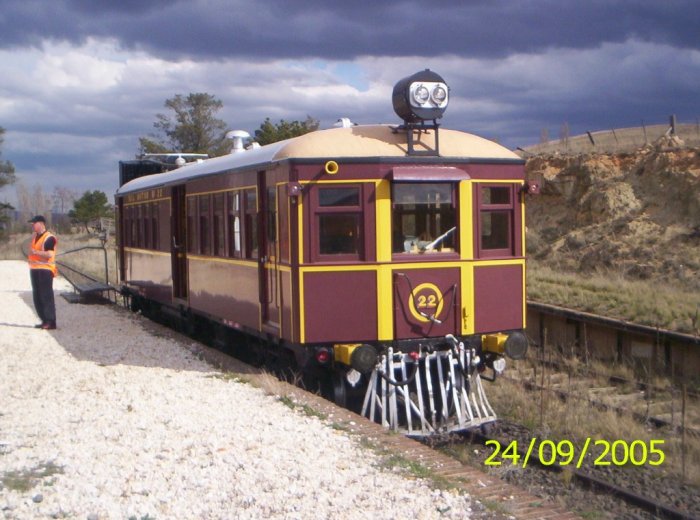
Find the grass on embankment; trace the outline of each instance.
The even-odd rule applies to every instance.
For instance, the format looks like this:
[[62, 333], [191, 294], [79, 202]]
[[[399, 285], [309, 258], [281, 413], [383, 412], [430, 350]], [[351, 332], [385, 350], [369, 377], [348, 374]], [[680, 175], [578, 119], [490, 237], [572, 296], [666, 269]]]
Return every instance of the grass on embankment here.
[[557, 271], [530, 260], [527, 270], [527, 288], [529, 300], [565, 307], [596, 314], [621, 319], [635, 323], [691, 334], [700, 334], [700, 292], [686, 290], [682, 287], [650, 280], [642, 281], [630, 280], [611, 272], [596, 274], [566, 273]]

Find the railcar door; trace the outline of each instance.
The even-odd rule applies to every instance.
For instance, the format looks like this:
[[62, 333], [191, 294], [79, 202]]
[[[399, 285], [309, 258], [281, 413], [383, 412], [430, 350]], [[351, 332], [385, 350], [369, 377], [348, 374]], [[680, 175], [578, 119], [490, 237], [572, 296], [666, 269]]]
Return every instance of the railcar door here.
[[259, 238], [260, 247], [259, 268], [259, 276], [261, 315], [262, 326], [269, 332], [279, 334], [279, 312], [280, 306], [278, 285], [279, 266], [276, 187], [267, 185], [264, 170], [258, 173], [258, 192], [260, 196], [260, 215]]
[[186, 200], [185, 185], [173, 186], [171, 198], [171, 224], [172, 228], [171, 251], [172, 272], [173, 286], [173, 299], [187, 299], [188, 293], [187, 270], [187, 229]]

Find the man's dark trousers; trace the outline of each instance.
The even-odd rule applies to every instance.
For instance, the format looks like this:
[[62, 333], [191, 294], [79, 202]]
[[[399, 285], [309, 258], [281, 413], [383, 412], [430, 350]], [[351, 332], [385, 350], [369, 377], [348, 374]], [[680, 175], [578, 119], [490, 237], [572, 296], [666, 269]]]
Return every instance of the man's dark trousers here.
[[56, 319], [54, 295], [53, 290], [53, 273], [47, 269], [30, 269], [30, 275], [33, 293], [34, 306], [39, 317], [43, 323], [48, 323], [55, 324]]

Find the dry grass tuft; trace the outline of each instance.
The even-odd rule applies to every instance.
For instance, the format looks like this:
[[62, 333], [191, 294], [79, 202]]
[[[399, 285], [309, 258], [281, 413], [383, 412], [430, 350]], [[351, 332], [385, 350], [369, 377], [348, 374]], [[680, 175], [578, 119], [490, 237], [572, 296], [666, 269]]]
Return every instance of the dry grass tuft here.
[[533, 300], [617, 318], [640, 324], [692, 334], [700, 334], [700, 293], [669, 284], [659, 285], [645, 281], [629, 280], [616, 273], [609, 272], [583, 276], [579, 274], [559, 272], [531, 261], [528, 265], [528, 297]]
[[[685, 480], [693, 485], [700, 486], [700, 438], [687, 434], [684, 447], [681, 434], [673, 431], [651, 428], [641, 423], [631, 416], [610, 410], [605, 411], [586, 404], [590, 385], [606, 386], [611, 370], [606, 373], [603, 366], [595, 368], [599, 379], [593, 379], [580, 386], [575, 385], [576, 378], [572, 378], [570, 385], [565, 382], [559, 388], [569, 393], [573, 398], [563, 402], [552, 390], [552, 379], [546, 375], [552, 369], [546, 369], [544, 380], [545, 391], [524, 388], [521, 383], [503, 378], [486, 388], [490, 403], [503, 419], [528, 426], [540, 439], [562, 440], [567, 439], [581, 446], [589, 436], [592, 440], [605, 440], [611, 442], [618, 440], [632, 441], [639, 440], [647, 443], [651, 440], [663, 439], [664, 464], [658, 469], [682, 477], [685, 458]], [[542, 384], [541, 365], [537, 373], [537, 384]], [[520, 361], [519, 369], [527, 372], [526, 361]], [[573, 367], [578, 366], [577, 362], [569, 361]]]

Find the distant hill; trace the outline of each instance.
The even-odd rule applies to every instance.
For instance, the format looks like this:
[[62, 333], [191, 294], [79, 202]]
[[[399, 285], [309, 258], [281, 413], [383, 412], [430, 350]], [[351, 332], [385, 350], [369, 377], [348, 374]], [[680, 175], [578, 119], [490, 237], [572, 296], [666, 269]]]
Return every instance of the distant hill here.
[[[574, 136], [567, 139], [553, 140], [526, 147], [518, 151], [522, 156], [556, 154], [608, 153], [619, 152], [631, 152], [648, 145], [653, 144], [665, 136], [669, 137], [669, 125], [652, 125], [641, 127], [616, 129], [596, 131], [591, 133]], [[700, 146], [700, 124], [676, 124], [676, 136], [687, 146], [696, 147]]]

